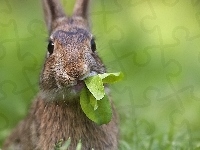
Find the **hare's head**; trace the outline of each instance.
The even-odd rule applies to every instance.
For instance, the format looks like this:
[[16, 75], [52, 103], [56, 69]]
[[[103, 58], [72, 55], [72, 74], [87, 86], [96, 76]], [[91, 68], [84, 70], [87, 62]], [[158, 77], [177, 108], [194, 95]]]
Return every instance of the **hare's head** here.
[[47, 54], [43, 70], [40, 79], [40, 87], [43, 94], [46, 98], [50, 99], [56, 99], [56, 100], [69, 98], [72, 99], [79, 95], [80, 91], [84, 85], [83, 79], [93, 74], [101, 73], [105, 73], [105, 68], [101, 61], [96, 52], [96, 47], [94, 39], [92, 34], [90, 33], [87, 12], [88, 14], [88, 6], [89, 0], [77, 0], [74, 10], [73, 15], [70, 17], [66, 16], [58, 0], [43, 0], [43, 5], [46, 23], [50, 34], [49, 38], [49, 42], [47, 48]]

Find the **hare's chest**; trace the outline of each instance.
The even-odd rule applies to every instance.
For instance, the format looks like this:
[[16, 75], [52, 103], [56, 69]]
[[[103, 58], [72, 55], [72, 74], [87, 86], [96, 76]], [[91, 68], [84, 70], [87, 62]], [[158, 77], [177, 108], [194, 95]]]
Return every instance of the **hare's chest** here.
[[33, 132], [39, 132], [37, 140], [38, 142], [38, 147], [42, 147], [42, 149], [54, 149], [55, 145], [61, 140], [67, 141], [70, 137], [71, 141], [70, 148], [75, 150], [75, 148], [80, 140], [81, 140], [82, 144], [82, 148], [96, 147], [100, 145], [105, 141], [108, 142], [106, 133], [106, 128], [101, 126], [97, 126], [97, 125], [87, 118], [80, 108], [80, 106], [76, 103], [73, 104], [75, 105], [70, 104], [60, 105], [61, 104], [46, 103], [45, 105], [41, 105], [40, 103], [40, 107], [35, 113], [35, 120], [36, 118], [35, 125], [35, 130], [37, 130]]

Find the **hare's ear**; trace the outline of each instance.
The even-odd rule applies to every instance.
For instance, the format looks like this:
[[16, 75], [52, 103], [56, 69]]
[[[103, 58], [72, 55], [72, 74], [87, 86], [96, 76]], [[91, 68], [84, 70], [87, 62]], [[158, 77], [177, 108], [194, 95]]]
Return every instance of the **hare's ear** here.
[[57, 23], [56, 20], [59, 18], [66, 17], [66, 16], [61, 5], [60, 0], [42, 0], [44, 15], [45, 21], [48, 28], [49, 34], [52, 31], [53, 27], [53, 25]]
[[79, 16], [85, 19], [86, 20], [88, 20], [88, 15], [89, 9], [88, 11], [89, 7], [89, 1], [91, 0], [77, 0], [74, 7], [73, 16]]

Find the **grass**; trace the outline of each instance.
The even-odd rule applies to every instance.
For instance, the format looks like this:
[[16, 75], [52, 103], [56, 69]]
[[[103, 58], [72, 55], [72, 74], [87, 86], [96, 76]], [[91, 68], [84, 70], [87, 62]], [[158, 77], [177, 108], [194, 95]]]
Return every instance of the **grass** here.
[[[63, 139], [60, 140], [55, 146], [54, 150], [67, 150], [65, 149], [69, 148], [71, 141], [70, 137], [67, 141], [63, 141]], [[81, 139], [77, 145], [76, 150], [81, 150], [82, 144], [81, 143]]]

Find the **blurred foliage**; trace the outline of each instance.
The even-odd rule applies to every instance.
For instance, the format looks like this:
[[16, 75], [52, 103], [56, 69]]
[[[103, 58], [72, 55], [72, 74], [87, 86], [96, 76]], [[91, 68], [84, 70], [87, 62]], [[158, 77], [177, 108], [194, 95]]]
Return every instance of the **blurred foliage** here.
[[[105, 63], [109, 72], [113, 72], [122, 71], [125, 75], [124, 81], [111, 86], [113, 99], [120, 117], [120, 128], [121, 132], [120, 141], [120, 149], [124, 150], [129, 149], [196, 149], [200, 147], [200, 130], [199, 126], [200, 122], [199, 116], [200, 110], [200, 96], [199, 92], [200, 88], [200, 68], [200, 55], [199, 51], [200, 45], [200, 5], [199, 1], [192, 0], [176, 1], [154, 0], [150, 1], [138, 0], [129, 1], [129, 0], [120, 1], [114, 0], [109, 1], [103, 0], [93, 2], [91, 9], [92, 30], [96, 38], [98, 51]], [[48, 35], [44, 24], [40, 2], [28, 0], [0, 0], [0, 78], [0, 144], [5, 138], [20, 119], [24, 118], [28, 110], [32, 100], [38, 91], [38, 83], [39, 75], [45, 56]], [[63, 2], [67, 12], [71, 12], [75, 1]]]

